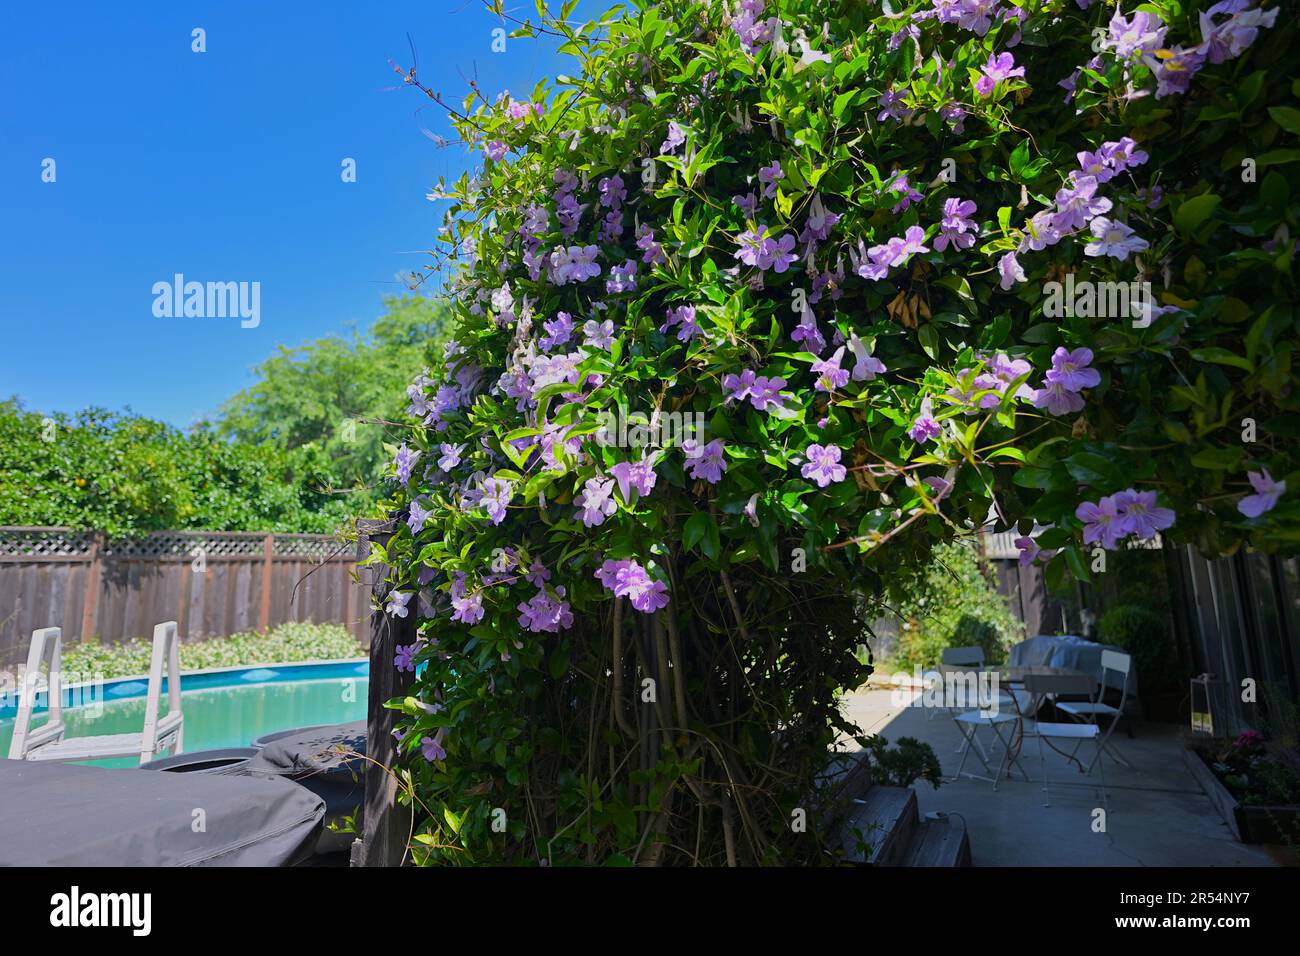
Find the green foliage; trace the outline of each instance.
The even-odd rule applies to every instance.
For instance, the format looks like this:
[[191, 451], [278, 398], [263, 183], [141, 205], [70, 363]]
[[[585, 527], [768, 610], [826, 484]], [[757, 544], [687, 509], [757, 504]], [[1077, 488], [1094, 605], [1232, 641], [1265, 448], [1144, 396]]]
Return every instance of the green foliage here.
[[1104, 612], [1098, 622], [1098, 637], [1100, 642], [1117, 645], [1131, 656], [1134, 668], [1144, 690], [1153, 691], [1177, 685], [1182, 675], [1172, 674], [1172, 658], [1168, 618], [1148, 605], [1126, 604], [1112, 607]]
[[955, 541], [936, 546], [928, 565], [893, 584], [900, 596], [897, 611], [902, 623], [895, 660], [909, 668], [925, 668], [938, 664], [944, 648], [978, 646], [984, 648], [986, 663], [998, 663], [1005, 659], [1007, 648], [1023, 639], [1023, 624], [1014, 616], [994, 585], [991, 571], [981, 568], [975, 548], [967, 541]]
[[[181, 669], [185, 671], [260, 664], [320, 661], [364, 657], [365, 651], [343, 625], [289, 622], [270, 629], [268, 633], [249, 632], [180, 645]], [[148, 674], [152, 646], [148, 640], [137, 639], [108, 645], [86, 642], [66, 644], [63, 649], [63, 669], [70, 674], [86, 675], [95, 674], [107, 679]]]
[[866, 749], [872, 768], [872, 783], [886, 786], [908, 787], [918, 780], [924, 780], [937, 790], [942, 780], [942, 772], [939, 760], [931, 745], [910, 737], [900, 737], [893, 749], [888, 749], [888, 740], [882, 736], [866, 737]]
[[326, 457], [316, 448], [285, 450], [266, 445], [235, 445], [203, 430], [188, 435], [164, 423], [124, 413], [89, 408], [72, 417], [57, 414], [49, 420], [11, 400], [0, 403], [0, 525], [42, 525], [101, 530], [114, 537], [155, 530], [172, 529], [307, 532], [332, 532], [344, 523], [357, 505], [329, 492], [334, 480]]
[[[433, 603], [415, 657], [427, 665], [402, 701], [403, 751], [419, 803], [415, 856], [419, 862], [803, 862], [825, 859], [819, 836], [789, 831], [837, 732], [834, 689], [857, 681], [858, 603], [879, 600], [883, 581], [924, 566], [933, 546], [990, 520], [1039, 526], [1049, 582], [1086, 577], [1098, 527], [1077, 509], [1131, 490], [1135, 535], [1195, 542], [1210, 553], [1248, 542], [1271, 549], [1300, 539], [1300, 503], [1293, 494], [1253, 519], [1236, 508], [1261, 468], [1296, 487], [1300, 394], [1291, 362], [1296, 336], [1295, 232], [1300, 206], [1286, 176], [1300, 158], [1290, 126], [1300, 54], [1293, 16], [1278, 17], [1229, 58], [1205, 63], [1185, 95], [1154, 95], [1156, 58], [1093, 50], [1115, 7], [1037, 0], [998, 13], [982, 32], [915, 16], [924, 6], [788, 0], [766, 3], [769, 35], [742, 43], [749, 14], [717, 2], [630, 3], [587, 25], [546, 15], [518, 32], [558, 34], [579, 75], [539, 83], [527, 104], [472, 92], [451, 119], [461, 136], [488, 157], [483, 168], [438, 191], [451, 200], [434, 269], [449, 265], [455, 344], [422, 391], [433, 412], [412, 424], [404, 444], [421, 459], [397, 494], [394, 538], [376, 553], [401, 601], [421, 592]], [[1042, 243], [1058, 192], [1073, 188], [1082, 153], [1124, 146], [1131, 160], [1097, 185], [1108, 218], [1133, 229], [1143, 250], [1097, 256], [1082, 224]], [[646, 452], [597, 440], [604, 421], [618, 411], [702, 415], [714, 465], [693, 461], [679, 435]], [[1149, 324], [1080, 310], [1049, 314], [1050, 284], [1068, 277], [1091, 283], [1150, 282], [1162, 308]], [[1092, 351], [1066, 408], [1043, 402], [1059, 352]], [[1141, 7], [1162, 17], [1174, 46], [1199, 43], [1198, 9], [1164, 1]], [[970, 247], [938, 247], [947, 200], [974, 202]], [[1026, 71], [980, 92], [974, 84], [992, 56], [1011, 52]], [[953, 639], [1004, 642], [996, 617], [946, 624]], [[611, 489], [616, 467], [653, 468], [653, 490]], [[566, 317], [609, 333], [543, 341]], [[838, 217], [821, 239], [803, 238], [824, 211]], [[507, 832], [492, 828], [493, 808], [507, 808]], [[699, 333], [672, 321], [689, 307]], [[644, 679], [656, 679], [657, 697], [641, 699]], [[461, 460], [433, 470], [447, 447]], [[602, 510], [579, 519], [592, 494]]]
[[258, 381], [224, 403], [214, 424], [217, 435], [240, 443], [268, 444], [281, 449], [318, 448], [340, 486], [373, 486], [377, 481], [384, 457], [382, 423], [402, 420], [408, 402], [402, 390], [441, 351], [448, 311], [444, 303], [417, 296], [385, 298], [386, 311], [364, 335], [328, 336], [292, 348], [281, 346], [275, 355], [253, 369]]

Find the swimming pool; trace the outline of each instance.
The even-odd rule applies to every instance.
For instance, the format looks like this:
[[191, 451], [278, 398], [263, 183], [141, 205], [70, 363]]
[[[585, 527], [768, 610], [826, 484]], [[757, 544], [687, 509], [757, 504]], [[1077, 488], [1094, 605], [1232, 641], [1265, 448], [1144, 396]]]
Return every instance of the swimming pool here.
[[[305, 726], [356, 721], [366, 716], [369, 666], [365, 658], [306, 664], [273, 664], [182, 673], [183, 752], [245, 746], [264, 734]], [[143, 725], [147, 685], [145, 678], [127, 678], [107, 682], [91, 694], [78, 694], [74, 688], [66, 689], [64, 719], [70, 736], [139, 732]], [[11, 700], [8, 707], [0, 707], [0, 758], [7, 757], [13, 728], [15, 706]], [[100, 766], [130, 767], [138, 765], [138, 759], [124, 758], [93, 762]], [[44, 702], [39, 696], [33, 728], [44, 723]], [[166, 684], [164, 680], [163, 709], [166, 705]]]

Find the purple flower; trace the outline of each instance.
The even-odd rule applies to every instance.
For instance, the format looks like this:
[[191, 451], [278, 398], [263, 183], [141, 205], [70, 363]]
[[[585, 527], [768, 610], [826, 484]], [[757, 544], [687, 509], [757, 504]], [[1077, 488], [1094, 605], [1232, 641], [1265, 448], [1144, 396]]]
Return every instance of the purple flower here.
[[1034, 563], [1040, 551], [1038, 544], [1031, 536], [1022, 536], [1014, 539], [1014, 544], [1020, 551], [1018, 558], [1019, 566], [1026, 567]]
[[534, 558], [527, 572], [524, 577], [526, 581], [540, 588], [550, 579], [551, 573], [540, 560], [540, 558]]
[[1139, 492], [1132, 488], [1118, 493], [1113, 498], [1121, 516], [1123, 530], [1145, 540], [1154, 537], [1157, 531], [1167, 529], [1173, 525], [1176, 517], [1174, 510], [1157, 506], [1157, 491]]
[[1132, 168], [1145, 164], [1150, 156], [1144, 151], [1137, 148], [1137, 143], [1130, 137], [1126, 136], [1117, 141], [1103, 143], [1099, 150], [1117, 174], [1122, 173]]
[[1000, 81], [1016, 77], [1024, 77], [1026, 70], [1022, 67], [1016, 67], [1013, 55], [1005, 52], [998, 54], [990, 54], [986, 63], [981, 69], [981, 75], [975, 84], [976, 91], [982, 97], [987, 97], [991, 95]]
[[974, 244], [978, 228], [977, 224], [969, 218], [977, 209], [975, 202], [954, 197], [946, 200], [943, 207], [943, 217], [940, 224], [940, 233], [934, 241], [934, 246], [937, 251], [944, 251], [950, 243], [958, 250], [967, 248]]
[[565, 592], [563, 587], [556, 588], [556, 597], [552, 597], [545, 589], [541, 587], [528, 602], [518, 604], [516, 608], [519, 612], [518, 623], [530, 631], [556, 633], [571, 626], [573, 621], [573, 617], [569, 603], [561, 599]]
[[1255, 518], [1273, 509], [1280, 497], [1286, 490], [1286, 481], [1274, 481], [1266, 468], [1257, 472], [1251, 471], [1246, 474], [1256, 494], [1243, 497], [1237, 506], [1240, 513], [1249, 518]]
[[1086, 545], [1100, 542], [1105, 549], [1113, 550], [1119, 541], [1127, 532], [1115, 496], [1105, 496], [1096, 503], [1086, 502], [1078, 504], [1074, 516], [1084, 523], [1083, 541]]
[[814, 314], [809, 308], [802, 315], [799, 323], [791, 334], [791, 339], [796, 342], [804, 341], [807, 349], [815, 354], [819, 354], [826, 346], [826, 342], [819, 328]]
[[692, 305], [684, 305], [676, 308], [667, 310], [665, 321], [660, 327], [660, 332], [666, 333], [674, 326], [678, 326], [677, 337], [679, 341], [686, 342], [703, 332], [695, 322], [696, 310]]
[[620, 561], [606, 560], [595, 574], [605, 588], [612, 591], [616, 597], [629, 597], [634, 609], [646, 613], [651, 613], [669, 604], [666, 585], [650, 576], [647, 570], [634, 560], [625, 559]]
[[915, 111], [904, 107], [902, 94], [891, 88], [885, 91], [879, 98], [878, 103], [882, 107], [877, 117], [877, 121], [883, 121], [887, 118], [902, 122], [908, 121]]
[[1041, 388], [1036, 391], [1033, 403], [1035, 407], [1049, 411], [1052, 415], [1059, 416], [1076, 413], [1082, 410], [1084, 406], [1084, 399], [1076, 392], [1069, 389], [1061, 382], [1048, 379]]
[[777, 191], [777, 185], [783, 175], [781, 165], [779, 161], [774, 160], [769, 166], [760, 168], [758, 175], [763, 198], [773, 198]]
[[414, 672], [415, 668], [414, 656], [418, 648], [417, 642], [406, 645], [397, 645], [395, 649], [394, 665], [399, 672], [405, 671]]
[[779, 274], [783, 273], [794, 263], [798, 260], [798, 256], [792, 252], [796, 243], [795, 237], [790, 234], [786, 234], [777, 239], [768, 239], [764, 242], [762, 252], [759, 258], [759, 268], [765, 271], [770, 268]]
[[945, 478], [937, 476], [929, 476], [922, 480], [926, 486], [930, 489], [934, 502], [938, 502], [947, 496], [951, 490], [952, 486], [952, 482]]
[[670, 121], [668, 125], [668, 133], [666, 139], [660, 148], [660, 154], [671, 154], [686, 141], [685, 133], [681, 126], [674, 121]]
[[999, 259], [997, 266], [1000, 276], [1000, 287], [1004, 290], [1010, 290], [1014, 284], [1026, 281], [1026, 275], [1023, 268], [1019, 263], [1015, 252], [1008, 252]]
[[1092, 388], [1100, 384], [1101, 377], [1098, 371], [1089, 367], [1094, 356], [1090, 349], [1080, 348], [1070, 351], [1058, 346], [1052, 357], [1052, 369], [1046, 373], [1046, 379], [1049, 383], [1058, 382], [1068, 391], [1077, 392], [1084, 388]]
[[724, 443], [722, 439], [716, 439], [703, 446], [695, 438], [684, 440], [682, 447], [687, 459], [685, 469], [691, 479], [701, 479], [713, 484], [718, 484], [727, 468], [723, 453]]
[[891, 239], [887, 245], [890, 255], [889, 266], [894, 267], [902, 265], [914, 254], [921, 254], [929, 251], [928, 247], [924, 245], [925, 230], [919, 226], [910, 226], [905, 232], [904, 237]]
[[558, 247], [550, 254], [550, 276], [553, 283], [560, 286], [569, 283], [577, 283], [600, 276], [600, 266], [594, 261], [599, 254], [599, 249], [596, 245], [582, 246]]
[[654, 231], [651, 227], [643, 224], [638, 231], [637, 247], [643, 251], [642, 263], [655, 264], [667, 260], [660, 243], [655, 242]]
[[578, 508], [578, 515], [587, 528], [602, 524], [608, 516], [613, 515], [617, 509], [617, 504], [611, 496], [615, 484], [614, 479], [601, 479], [593, 477], [587, 480], [581, 493], [575, 498], [574, 503]]
[[925, 443], [937, 437], [941, 432], [941, 427], [939, 423], [933, 416], [931, 402], [928, 396], [923, 400], [918, 416], [913, 423], [908, 432], [913, 441], [920, 443]]
[[811, 444], [806, 453], [808, 461], [801, 467], [801, 475], [814, 481], [818, 486], [823, 488], [833, 483], [843, 481], [847, 474], [847, 469], [840, 462], [842, 455], [841, 449], [834, 445]]
[[1154, 55], [1146, 55], [1143, 59], [1152, 70], [1157, 80], [1157, 89], [1155, 95], [1157, 99], [1172, 95], [1180, 95], [1187, 92], [1194, 77], [1203, 66], [1206, 57], [1197, 49], [1176, 47], [1168, 51], [1163, 50]]
[[1126, 59], [1163, 48], [1166, 29], [1159, 17], [1143, 11], [1136, 12], [1127, 19], [1117, 10], [1109, 23], [1108, 35], [1102, 40], [1102, 48], [1111, 50], [1119, 59]]
[[826, 211], [819, 195], [815, 195], [810, 205], [810, 212], [799, 238], [802, 243], [809, 243], [815, 241], [824, 241], [829, 238], [832, 229], [840, 220], [840, 215]]
[[758, 199], [755, 193], [751, 192], [744, 195], [738, 195], [733, 197], [732, 201], [747, 219], [753, 218], [757, 210]]
[[646, 452], [638, 462], [618, 462], [610, 470], [616, 481], [623, 499], [631, 505], [631, 492], [634, 488], [641, 497], [648, 496], [658, 481], [651, 458], [651, 452]]
[[574, 330], [574, 323], [569, 313], [560, 310], [554, 319], [543, 321], [543, 328], [547, 334], [539, 343], [543, 350], [549, 351], [561, 345], [568, 343]]
[[399, 484], [404, 485], [409, 482], [413, 466], [420, 456], [421, 452], [408, 448], [404, 442], [396, 452], [394, 460], [395, 478]]
[[[1276, 7], [1266, 12], [1257, 8], [1249, 9], [1249, 0], [1223, 0], [1200, 14], [1199, 18], [1203, 41], [1200, 50], [1205, 53], [1211, 63], [1218, 64], [1237, 57], [1256, 41], [1259, 28], [1270, 28], [1274, 25], [1280, 8]], [[1213, 18], [1226, 13], [1231, 15], [1226, 21], [1216, 25]]]
[[845, 346], [840, 346], [830, 358], [813, 363], [811, 370], [816, 377], [815, 382], [815, 388], [821, 391], [832, 392], [847, 385], [850, 377], [849, 371], [841, 368], [841, 362], [845, 353]]
[[409, 610], [407, 606], [412, 596], [412, 592], [406, 592], [394, 591], [389, 594], [388, 604], [385, 610], [390, 617], [405, 618], [409, 615]]
[[1057, 211], [1052, 218], [1052, 227], [1059, 232], [1064, 233], [1081, 228], [1092, 218], [1110, 210], [1112, 205], [1109, 199], [1095, 196], [1098, 184], [1096, 177], [1079, 175], [1075, 177], [1071, 187], [1058, 190], [1055, 197]]
[[418, 535], [423, 531], [425, 523], [431, 511], [422, 507], [419, 499], [415, 499], [410, 502], [407, 523], [413, 535]]
[[486, 156], [494, 162], [498, 162], [503, 159], [509, 149], [506, 144], [499, 140], [493, 140], [487, 144], [485, 151]]
[[882, 192], [888, 192], [901, 194], [902, 198], [891, 210], [892, 214], [897, 215], [906, 209], [913, 203], [924, 199], [924, 195], [910, 185], [908, 175], [900, 171], [892, 175], [890, 179], [882, 188]]
[[849, 348], [855, 359], [855, 364], [851, 376], [853, 381], [872, 381], [876, 375], [887, 371], [885, 364], [870, 354], [865, 345], [856, 333], [850, 333]]
[[464, 594], [462, 585], [462, 593], [456, 594], [454, 588], [451, 603], [453, 611], [451, 620], [469, 625], [475, 624], [482, 620], [485, 614], [482, 602], [482, 591], [476, 591], [471, 594]]
[[781, 394], [781, 389], [787, 384], [784, 378], [757, 376], [749, 390], [748, 397], [753, 407], [759, 411], [766, 411], [770, 408], [778, 410], [784, 410], [786, 397]]
[[855, 261], [855, 271], [859, 276], [873, 281], [877, 281], [887, 278], [893, 253], [889, 245], [875, 245], [869, 249], [865, 250], [865, 258], [859, 257], [851, 248], [850, 255]]
[[444, 471], [449, 471], [461, 463], [461, 456], [466, 447], [464, 444], [455, 444], [441, 443], [439, 447], [442, 454], [438, 461], [438, 467]]
[[1148, 248], [1149, 242], [1135, 235], [1133, 229], [1121, 222], [1099, 216], [1092, 220], [1089, 227], [1094, 239], [1085, 246], [1085, 254], [1089, 256], [1108, 256], [1124, 261], [1132, 253], [1140, 252]]
[[[447, 756], [446, 752], [437, 739], [425, 736], [421, 740], [421, 752], [426, 761], [432, 762], [445, 760]], [[438, 737], [441, 737], [443, 731], [438, 731]]]
[[506, 515], [508, 505], [514, 494], [514, 486], [511, 482], [493, 477], [489, 477], [483, 480], [478, 504], [484, 508], [493, 524], [500, 524]]
[[731, 28], [739, 40], [742, 50], [751, 57], [760, 46], [770, 42], [774, 39], [781, 22], [777, 17], [770, 17], [765, 20], [760, 19], [764, 8], [764, 0], [743, 0], [737, 13], [732, 17]]
[[750, 369], [745, 369], [738, 375], [731, 373], [724, 375], [721, 384], [726, 393], [724, 397], [725, 402], [742, 401], [749, 397], [751, 390], [757, 379], [756, 372]]
[[603, 177], [598, 183], [599, 195], [599, 202], [601, 206], [612, 210], [618, 210], [626, 199], [627, 193], [622, 176]]
[[608, 293], [614, 294], [636, 290], [637, 286], [636, 280], [637, 262], [629, 259], [621, 266], [614, 266], [610, 271], [610, 275], [606, 283], [606, 289]]
[[608, 319], [601, 322], [589, 320], [583, 324], [584, 345], [589, 348], [607, 351], [611, 349], [614, 343], [613, 330], [613, 321]]

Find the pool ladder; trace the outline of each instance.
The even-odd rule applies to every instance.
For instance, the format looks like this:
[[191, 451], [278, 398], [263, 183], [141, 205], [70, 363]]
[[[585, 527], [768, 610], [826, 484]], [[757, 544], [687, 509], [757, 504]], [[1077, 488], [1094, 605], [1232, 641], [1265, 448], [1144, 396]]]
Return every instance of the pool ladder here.
[[[154, 629], [144, 725], [141, 733], [98, 735], [67, 738], [63, 714], [64, 690], [61, 671], [61, 627], [47, 627], [33, 632], [26, 672], [19, 688], [19, 704], [9, 754], [11, 760], [95, 760], [138, 756], [142, 765], [170, 747], [176, 754], [182, 750], [184, 717], [182, 712], [177, 624], [172, 621], [156, 625]], [[48, 682], [46, 692], [49, 716], [46, 723], [35, 729], [30, 727], [41, 666], [48, 657]], [[159, 718], [164, 661], [167, 668], [168, 712]]]

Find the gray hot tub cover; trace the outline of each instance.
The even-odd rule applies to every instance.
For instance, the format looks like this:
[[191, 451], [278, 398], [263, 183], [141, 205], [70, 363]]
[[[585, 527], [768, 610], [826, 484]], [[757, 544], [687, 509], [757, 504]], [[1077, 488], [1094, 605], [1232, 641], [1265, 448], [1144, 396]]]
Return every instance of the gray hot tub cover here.
[[[283, 866], [299, 862], [312, 852], [324, 814], [324, 801], [307, 790], [289, 782], [265, 778], [102, 768], [58, 763], [0, 759], [0, 866]], [[204, 832], [195, 832], [196, 809], [204, 811]]]

